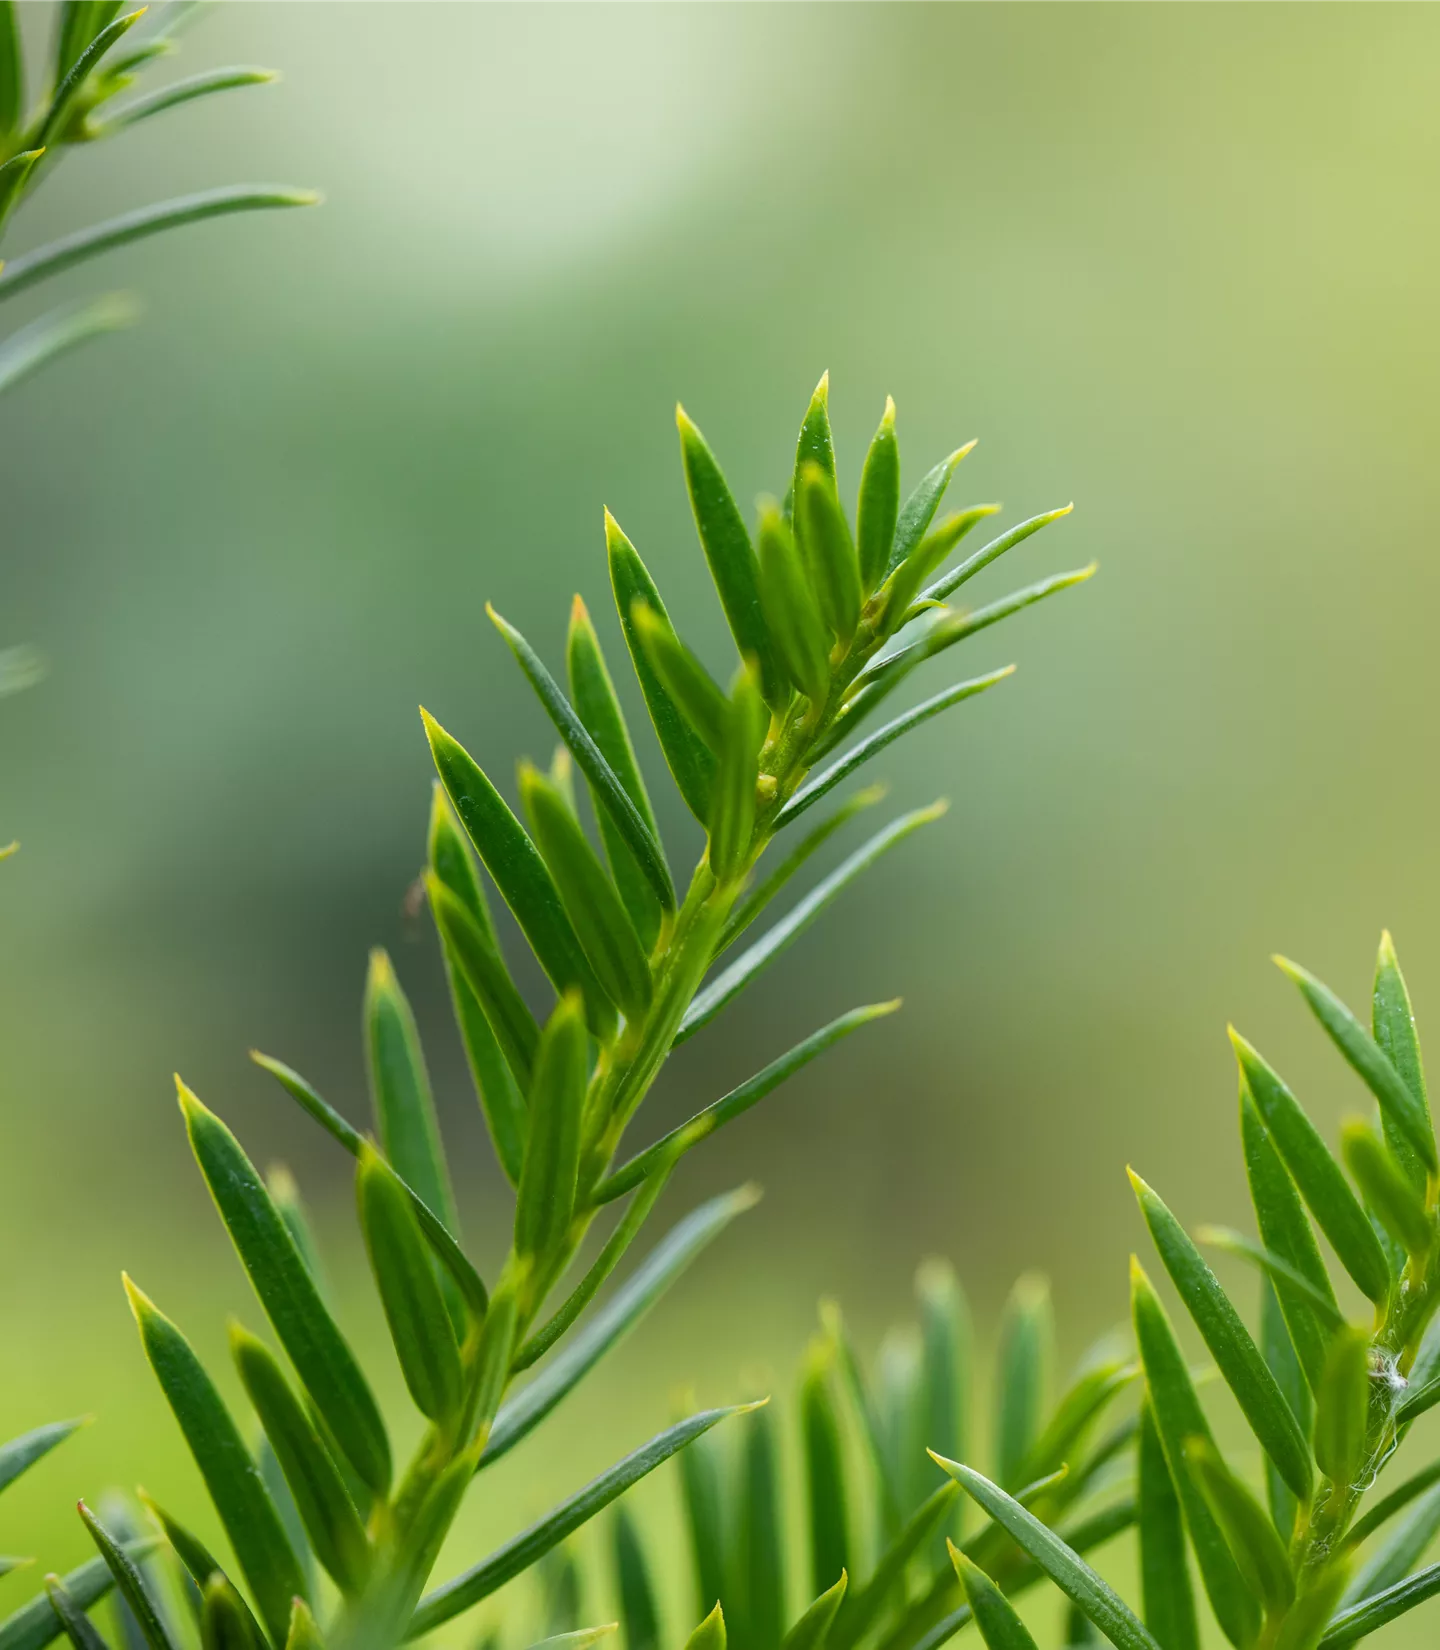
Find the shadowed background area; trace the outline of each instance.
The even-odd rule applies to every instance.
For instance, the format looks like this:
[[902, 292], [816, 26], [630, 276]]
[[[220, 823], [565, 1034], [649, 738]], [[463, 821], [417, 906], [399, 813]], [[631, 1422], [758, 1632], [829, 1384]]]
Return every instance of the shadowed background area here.
[[[473, 1247], [496, 1257], [508, 1211], [450, 1023], [429, 917], [405, 914], [422, 851], [431, 769], [415, 706], [423, 701], [498, 778], [553, 737], [483, 609], [489, 598], [558, 663], [571, 591], [584, 592], [615, 654], [600, 508], [612, 508], [717, 673], [731, 664], [683, 494], [672, 415], [677, 397], [706, 432], [742, 501], [783, 488], [805, 399], [826, 367], [846, 498], [887, 393], [895, 395], [907, 486], [949, 448], [978, 435], [950, 497], [1004, 501], [1007, 522], [1074, 498], [1078, 509], [987, 574], [983, 595], [1099, 557], [1100, 578], [967, 645], [966, 675], [1016, 659], [1017, 677], [886, 754], [894, 809], [948, 795], [951, 814], [887, 861], [669, 1070], [640, 1126], [669, 1126], [844, 1007], [903, 994], [904, 1014], [864, 1033], [686, 1162], [661, 1216], [751, 1176], [767, 1193], [509, 1473], [528, 1517], [664, 1422], [678, 1382], [713, 1400], [790, 1380], [821, 1292], [842, 1297], [866, 1344], [902, 1306], [922, 1254], [954, 1258], [987, 1336], [1017, 1270], [1053, 1275], [1065, 1357], [1125, 1312], [1126, 1254], [1142, 1235], [1121, 1169], [1132, 1160], [1186, 1220], [1245, 1221], [1227, 1017], [1270, 1053], [1327, 1129], [1362, 1097], [1267, 956], [1283, 948], [1361, 1004], [1381, 924], [1393, 927], [1425, 1031], [1440, 1024], [1440, 880], [1434, 871], [1435, 433], [1439, 13], [1422, 8], [487, 8], [222, 6], [187, 37], [183, 71], [238, 59], [280, 67], [286, 83], [198, 105], [68, 161], [15, 232], [19, 250], [107, 212], [210, 182], [272, 178], [324, 187], [323, 210], [206, 226], [91, 266], [75, 290], [122, 283], [145, 295], [144, 324], [50, 369], [0, 413], [5, 641], [34, 640], [51, 664], [43, 687], [3, 704], [4, 834], [25, 844], [4, 875], [1, 1433], [90, 1408], [102, 1421], [5, 1500], [0, 1550], [45, 1519], [48, 1563], [83, 1551], [65, 1496], [135, 1480], [200, 1517], [201, 1491], [138, 1350], [117, 1277], [124, 1264], [220, 1365], [226, 1310], [259, 1318], [187, 1153], [169, 1082], [176, 1068], [260, 1157], [289, 1160], [314, 1203], [356, 1337], [385, 1359], [355, 1237], [347, 1163], [244, 1059], [253, 1044], [291, 1061], [357, 1121], [367, 1113], [357, 1020], [367, 947], [385, 944], [418, 1009]], [[641, 753], [678, 864], [695, 844], [648, 732]], [[511, 1532], [503, 1509], [475, 1506], [457, 1538], [457, 1560]]]

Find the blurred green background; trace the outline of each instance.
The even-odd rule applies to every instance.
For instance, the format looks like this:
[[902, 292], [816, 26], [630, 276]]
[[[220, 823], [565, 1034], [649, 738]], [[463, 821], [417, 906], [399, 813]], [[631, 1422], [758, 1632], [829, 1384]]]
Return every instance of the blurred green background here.
[[[187, 1154], [169, 1083], [176, 1067], [260, 1157], [291, 1161], [316, 1205], [355, 1334], [385, 1358], [354, 1238], [346, 1164], [244, 1060], [252, 1044], [291, 1060], [357, 1120], [366, 1107], [357, 1015], [367, 947], [386, 944], [418, 1007], [475, 1246], [497, 1254], [507, 1211], [450, 1025], [431, 932], [403, 904], [420, 861], [431, 770], [415, 707], [423, 701], [497, 774], [552, 738], [482, 607], [489, 597], [555, 659], [576, 588], [618, 646], [604, 575], [600, 507], [611, 506], [718, 671], [727, 648], [687, 513], [671, 414], [682, 397], [745, 499], [783, 486], [799, 416], [825, 367], [846, 485], [891, 392], [909, 481], [961, 440], [981, 437], [956, 484], [961, 500], [1002, 499], [1010, 521], [1074, 498], [1078, 510], [988, 574], [985, 594], [1098, 556], [1098, 580], [970, 644], [966, 675], [1015, 658], [1016, 680], [887, 755], [895, 808], [949, 795], [951, 815], [887, 862], [666, 1074], [643, 1127], [668, 1126], [845, 1006], [902, 993], [907, 1005], [686, 1162], [661, 1215], [749, 1176], [768, 1194], [505, 1473], [519, 1500], [472, 1507], [453, 1556], [472, 1557], [664, 1422], [678, 1382], [713, 1400], [791, 1377], [821, 1292], [837, 1293], [870, 1344], [928, 1251], [956, 1260], [986, 1335], [1018, 1269], [1053, 1275], [1066, 1355], [1125, 1312], [1125, 1256], [1141, 1235], [1121, 1168], [1132, 1160], [1187, 1219], [1244, 1220], [1227, 1017], [1268, 1050], [1327, 1128], [1361, 1096], [1267, 956], [1283, 948], [1360, 1003], [1382, 923], [1394, 928], [1426, 1031], [1440, 999], [1432, 714], [1440, 677], [1434, 640], [1440, 11], [1392, 7], [493, 7], [224, 5], [188, 36], [180, 72], [238, 59], [281, 67], [284, 85], [212, 100], [67, 160], [11, 237], [17, 251], [109, 211], [225, 180], [320, 185], [324, 209], [207, 226], [127, 252], [71, 280], [140, 290], [144, 324], [52, 368], [0, 411], [4, 637], [43, 647], [52, 670], [40, 690], [3, 704], [3, 830], [25, 843], [4, 877], [1, 1432], [95, 1408], [102, 1420], [3, 1502], [0, 1551], [40, 1525], [47, 1565], [83, 1551], [66, 1497], [133, 1481], [197, 1514], [202, 1493], [141, 1358], [117, 1279], [124, 1264], [220, 1363], [226, 1310], [258, 1316]], [[671, 1504], [668, 1480], [644, 1492], [652, 1519]], [[689, 816], [663, 814], [677, 860]]]

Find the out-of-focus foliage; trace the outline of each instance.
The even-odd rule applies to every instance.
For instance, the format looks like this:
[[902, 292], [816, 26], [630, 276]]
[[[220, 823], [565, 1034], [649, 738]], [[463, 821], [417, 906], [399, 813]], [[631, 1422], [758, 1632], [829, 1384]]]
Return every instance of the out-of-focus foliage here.
[[[131, 36], [148, 8], [123, 13], [118, 0], [65, 0], [54, 8], [53, 42], [45, 65], [27, 67], [16, 0], [0, 0], [0, 251], [4, 247], [12, 219], [68, 149], [110, 137], [155, 116], [226, 89], [265, 83], [276, 78], [268, 70], [234, 67], [201, 74], [124, 102], [147, 68], [175, 52], [177, 32], [197, 9], [194, 0], [176, 0], [160, 8], [156, 25]], [[290, 188], [235, 186], [169, 200], [90, 225], [8, 260], [0, 255], [0, 303], [108, 250], [193, 222], [237, 212], [311, 204], [317, 196]], [[56, 307], [0, 338], [0, 396], [5, 394], [51, 360], [88, 340], [129, 324], [136, 310], [127, 295], [112, 292], [87, 302]], [[17, 645], [0, 652], [0, 698], [32, 683], [44, 670], [35, 650]], [[30, 98], [30, 78], [39, 80], [39, 94]], [[0, 513], [0, 529], [10, 532], [10, 522]]]
[[[268, 70], [234, 66], [170, 83], [146, 95], [126, 98], [146, 72], [175, 52], [178, 31], [198, 8], [191, 0], [176, 0], [160, 8], [154, 26], [130, 33], [148, 15], [145, 6], [125, 14], [117, 0], [65, 0], [54, 8], [53, 43], [44, 65], [27, 66], [16, 0], [0, 0], [0, 246], [11, 220], [68, 149], [112, 137], [149, 119], [222, 91], [269, 82], [276, 77]], [[187, 224], [230, 213], [312, 204], [315, 194], [289, 188], [242, 185], [167, 200], [84, 227], [0, 263], [0, 303], [108, 250]], [[82, 305], [56, 308], [0, 340], [0, 393], [6, 392], [52, 358], [93, 337], [129, 324], [134, 305], [114, 292]], [[30, 78], [39, 81], [39, 95], [30, 97]]]
[[[918, 1322], [891, 1329], [867, 1375], [836, 1306], [826, 1303], [802, 1372], [793, 1421], [803, 1476], [791, 1485], [782, 1464], [798, 1452], [782, 1448], [777, 1421], [768, 1407], [731, 1429], [728, 1452], [718, 1434], [690, 1447], [680, 1461], [690, 1548], [689, 1596], [698, 1619], [720, 1610], [710, 1633], [738, 1650], [935, 1650], [971, 1621], [974, 1602], [959, 1587], [946, 1546], [956, 1541], [966, 1563], [984, 1566], [1009, 1596], [1024, 1593], [1045, 1573], [997, 1519], [965, 1527], [961, 1492], [925, 1454], [924, 1438], [948, 1439], [948, 1453], [969, 1453], [983, 1430], [988, 1431], [994, 1473], [1041, 1524], [1055, 1526], [1071, 1549], [1091, 1553], [1133, 1526], [1137, 1509], [1124, 1478], [1138, 1427], [1134, 1413], [1107, 1424], [1107, 1412], [1134, 1384], [1139, 1371], [1108, 1336], [1085, 1356], [1063, 1390], [1053, 1395], [1054, 1330], [1048, 1285], [1033, 1274], [1019, 1279], [1008, 1300], [988, 1389], [996, 1395], [993, 1423], [983, 1429], [976, 1409], [979, 1380], [969, 1306], [951, 1266], [932, 1259], [916, 1275]], [[656, 1642], [654, 1566], [622, 1506], [616, 1516], [613, 1590], [621, 1605], [626, 1650], [650, 1650]], [[802, 1540], [791, 1544], [790, 1500], [803, 1502]], [[793, 1621], [790, 1601], [797, 1595], [815, 1600]]]

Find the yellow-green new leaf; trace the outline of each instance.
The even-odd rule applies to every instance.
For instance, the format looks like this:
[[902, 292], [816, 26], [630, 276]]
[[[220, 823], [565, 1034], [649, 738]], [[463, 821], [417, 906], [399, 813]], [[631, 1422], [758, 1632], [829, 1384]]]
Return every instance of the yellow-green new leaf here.
[[91, 124], [90, 128], [97, 137], [109, 137], [138, 123], [191, 102], [228, 90], [275, 83], [279, 77], [274, 71], [251, 66], [231, 66], [197, 74], [172, 83], [149, 95], [135, 99], [103, 122]]
[[289, 1629], [283, 1650], [324, 1650], [323, 1642], [313, 1615], [305, 1601], [298, 1598], [294, 1601]]
[[679, 637], [671, 624], [643, 600], [637, 601], [630, 616], [641, 645], [681, 717], [716, 758], [723, 748], [726, 723], [726, 696], [690, 648]]
[[921, 601], [945, 601], [958, 588], [999, 557], [1042, 528], [1071, 514], [1075, 506], [1071, 504], [1041, 514], [1016, 525], [977, 550], [959, 566], [943, 575], [921, 593]]
[[430, 1083], [413, 1014], [386, 953], [379, 948], [371, 951], [364, 1003], [365, 1043], [373, 1106], [380, 1143], [396, 1172], [440, 1218], [454, 1237], [460, 1234], [453, 1193], [438, 1126]]
[[584, 1027], [576, 997], [567, 994], [557, 1006], [544, 1029], [536, 1059], [530, 1098], [530, 1139], [517, 1200], [515, 1223], [515, 1250], [520, 1259], [547, 1259], [564, 1237], [573, 1212], [579, 1161], [581, 1112], [584, 1104], [587, 1072]]
[[[1391, 1282], [1389, 1266], [1372, 1224], [1321, 1137], [1288, 1088], [1251, 1045], [1231, 1027], [1230, 1034], [1246, 1089], [1254, 1102], [1268, 1134], [1310, 1210], [1347, 1272], [1366, 1296], [1378, 1304], [1388, 1300]], [[1295, 1258], [1263, 1232], [1267, 1245], [1295, 1264]]]
[[84, 83], [103, 57], [144, 14], [146, 8], [142, 7], [110, 22], [96, 33], [63, 74], [53, 92], [36, 138], [36, 147], [43, 148], [72, 135], [66, 129]]
[[1185, 1445], [1185, 1457], [1250, 1589], [1272, 1621], [1281, 1617], [1295, 1600], [1295, 1579], [1284, 1546], [1265, 1510], [1227, 1467], [1211, 1442], [1203, 1438], [1193, 1438]]
[[718, 1599], [712, 1610], [692, 1632], [687, 1639], [684, 1650], [727, 1650], [727, 1631], [722, 1607]]
[[1134, 1171], [1128, 1171], [1140, 1208], [1163, 1263], [1258, 1441], [1298, 1498], [1309, 1499], [1313, 1481], [1309, 1449], [1295, 1417], [1227, 1294], [1184, 1230], [1158, 1195]]
[[1009, 1601], [986, 1573], [951, 1542], [947, 1542], [947, 1549], [965, 1598], [981, 1636], [989, 1650], [1037, 1650], [1034, 1639]]
[[1343, 1320], [1327, 1270], [1295, 1184], [1266, 1129], [1242, 1072], [1240, 1083], [1240, 1125], [1246, 1175], [1265, 1252], [1279, 1258], [1307, 1283], [1307, 1290], [1297, 1290], [1284, 1280], [1276, 1288], [1277, 1302], [1308, 1387], [1313, 1394], [1323, 1368], [1330, 1329]]
[[[1430, 1115], [1419, 1042], [1410, 998], [1388, 930], [1381, 937], [1372, 995], [1372, 1037], [1417, 1102], [1428, 1125]], [[1424, 1192], [1428, 1175], [1423, 1162], [1388, 1109], [1381, 1113], [1386, 1142], [1418, 1191]]]
[[277, 1210], [306, 1266], [323, 1296], [327, 1295], [324, 1270], [311, 1226], [294, 1176], [284, 1163], [272, 1163], [266, 1171], [265, 1183]]
[[[472, 993], [481, 1010], [520, 1095], [529, 1084], [540, 1030], [497, 950], [470, 911], [433, 873], [426, 873], [427, 896], [448, 962]], [[513, 1122], [512, 1132], [521, 1132], [517, 1120]]]
[[710, 448], [682, 408], [676, 408], [685, 477], [700, 541], [740, 656], [757, 660], [764, 698], [774, 707], [783, 708], [790, 694], [776, 663], [760, 601], [755, 554], [741, 514]]
[[1350, 1119], [1343, 1125], [1341, 1138], [1342, 1154], [1366, 1202], [1382, 1224], [1417, 1264], [1423, 1264], [1435, 1243], [1436, 1223], [1415, 1186], [1368, 1124], [1361, 1119]]
[[884, 413], [868, 450], [862, 473], [857, 510], [857, 549], [862, 587], [867, 595], [880, 583], [889, 564], [899, 509], [900, 470], [893, 398], [887, 397]]
[[177, 1079], [181, 1107], [194, 1154], [244, 1267], [296, 1371], [339, 1446], [364, 1482], [379, 1494], [387, 1490], [391, 1469], [389, 1445], [379, 1410], [350, 1347], [337, 1327], [265, 1186], [230, 1130]]
[[1349, 1326], [1334, 1336], [1317, 1393], [1314, 1435], [1314, 1457], [1321, 1471], [1337, 1486], [1352, 1486], [1364, 1463], [1370, 1388], [1367, 1334]]
[[534, 838], [560, 892], [567, 913], [587, 957], [605, 991], [631, 1022], [644, 1018], [653, 991], [650, 970], [643, 947], [618, 892], [589, 843], [580, 822], [556, 786], [529, 764], [522, 763], [519, 775], [521, 797]]
[[1432, 1175], [1440, 1171], [1433, 1129], [1424, 1100], [1412, 1091], [1384, 1053], [1342, 1001], [1308, 971], [1286, 959], [1276, 957], [1277, 965], [1293, 980], [1333, 1042]]
[[848, 1585], [848, 1573], [842, 1568], [836, 1581], [816, 1598], [789, 1630], [782, 1641], [781, 1650], [825, 1650], [831, 1628], [842, 1605]]
[[801, 555], [825, 623], [840, 641], [848, 644], [859, 622], [861, 591], [857, 554], [837, 491], [834, 472], [809, 459], [798, 469], [795, 518]]
[[283, 1642], [292, 1598], [308, 1593], [304, 1572], [285, 1533], [282, 1521], [226, 1406], [181, 1331], [126, 1277], [124, 1281], [147, 1357], [189, 1447], [273, 1642]]
[[828, 369], [821, 376], [811, 397], [797, 437], [791, 496], [797, 501], [801, 490], [802, 472], [809, 465], [814, 465], [833, 481], [837, 475], [832, 430], [828, 412], [829, 374]]
[[[591, 1627], [553, 1635], [530, 1646], [527, 1650], [585, 1650], [618, 1630], [619, 1622], [612, 1622]], [[627, 1643], [631, 1632], [630, 1622], [627, 1615]]]
[[772, 504], [763, 507], [759, 525], [759, 588], [766, 619], [779, 658], [791, 683], [815, 704], [824, 704], [830, 686], [829, 639], [792, 530], [779, 510]]
[[417, 1407], [429, 1420], [446, 1425], [459, 1410], [462, 1392], [461, 1364], [451, 1319], [439, 1287], [432, 1258], [407, 1196], [385, 1162], [372, 1149], [361, 1157], [357, 1179], [357, 1198], [362, 1231], [387, 1322], [406, 1384]]
[[899, 513], [893, 540], [885, 571], [887, 575], [904, 562], [919, 545], [927, 532], [956, 468], [977, 443], [972, 440], [936, 465], [922, 480], [908, 498]]
[[712, 871], [721, 881], [737, 877], [746, 869], [754, 828], [759, 755], [768, 720], [758, 683], [747, 668], [742, 668], [734, 682], [727, 709], [726, 728], [713, 794], [708, 854]]
[[667, 765], [686, 805], [703, 826], [708, 819], [711, 782], [715, 763], [714, 754], [687, 719], [652, 665], [633, 616], [639, 603], [649, 608], [673, 632], [667, 611], [655, 584], [633, 546], [607, 511], [605, 517], [607, 552], [613, 595], [632, 662]]
[[565, 911], [561, 896], [538, 850], [491, 782], [462, 746], [422, 709], [422, 714], [436, 767], [453, 807], [482, 860], [547, 975], [560, 993], [576, 987], [584, 998], [587, 1022], [597, 1037], [608, 1038], [615, 1029], [615, 1010], [592, 971]]
[[[928, 532], [905, 561], [894, 569], [880, 591], [879, 598], [884, 601], [884, 623], [887, 631], [897, 630], [908, 618], [916, 616], [914, 605], [926, 580], [943, 564], [957, 544], [979, 523], [997, 513], [1000, 507], [994, 503], [972, 507], [952, 515]], [[935, 599], [926, 597], [927, 605]]]
[[[496, 1014], [511, 1014], [523, 1046], [514, 1053], [527, 1072], [539, 1031], [501, 961], [476, 868], [442, 786], [435, 781], [428, 845], [431, 873], [471, 919], [457, 945], [442, 927], [439, 914], [431, 903], [456, 1015], [472, 1076], [497, 1157], [511, 1185], [518, 1185], [529, 1123], [521, 1083], [491, 1023], [485, 1000], [491, 1000]], [[484, 954], [471, 958], [487, 983], [484, 995], [474, 988], [457, 952], [461, 948]], [[495, 994], [503, 995], [504, 1008]]]
[[[659, 833], [621, 706], [586, 606], [578, 595], [574, 597], [567, 640], [567, 663], [570, 691], [576, 712], [656, 843]], [[662, 905], [620, 828], [591, 785], [591, 795], [606, 854], [619, 891], [647, 953], [653, 948], [659, 933]]]

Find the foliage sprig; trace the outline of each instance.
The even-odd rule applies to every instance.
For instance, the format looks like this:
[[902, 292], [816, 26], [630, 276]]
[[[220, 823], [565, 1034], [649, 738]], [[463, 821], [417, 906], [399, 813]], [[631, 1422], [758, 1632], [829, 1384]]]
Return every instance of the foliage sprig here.
[[[229, 1128], [181, 1083], [180, 1100], [193, 1152], [286, 1359], [236, 1327], [231, 1348], [262, 1433], [260, 1462], [181, 1329], [127, 1278], [143, 1345], [230, 1539], [233, 1570], [158, 1506], [151, 1510], [196, 1584], [191, 1596], [205, 1645], [386, 1650], [450, 1620], [544, 1557], [641, 1477], [746, 1405], [697, 1412], [664, 1429], [498, 1551], [426, 1594], [431, 1569], [472, 1479], [537, 1426], [756, 1194], [749, 1186], [710, 1200], [677, 1224], [600, 1305], [597, 1296], [640, 1231], [680, 1158], [824, 1051], [897, 1005], [877, 1003], [840, 1016], [660, 1141], [621, 1159], [634, 1117], [671, 1049], [714, 1019], [868, 867], [943, 810], [939, 804], [891, 820], [754, 941], [747, 934], [825, 840], [880, 798], [862, 791], [802, 837], [768, 876], [758, 874], [762, 854], [821, 795], [942, 706], [904, 715], [847, 755], [836, 754], [917, 666], [991, 623], [1088, 576], [1087, 568], [967, 613], [947, 600], [971, 574], [1065, 511], [1035, 517], [944, 574], [941, 567], [989, 507], [934, 521], [965, 447], [941, 461], [902, 504], [892, 403], [865, 461], [854, 530], [840, 502], [824, 378], [804, 417], [785, 503], [763, 505], [754, 539], [701, 432], [680, 413], [681, 456], [700, 541], [741, 659], [722, 688], [679, 634], [639, 553], [608, 513], [604, 528], [612, 591], [637, 682], [675, 785], [707, 835], [687, 883], [675, 883], [619, 697], [585, 604], [572, 606], [564, 690], [516, 628], [491, 614], [555, 726], [562, 745], [547, 770], [521, 765], [521, 820], [458, 740], [425, 714], [437, 774], [424, 882], [450, 980], [457, 1022], [499, 1163], [515, 1192], [512, 1243], [488, 1280], [466, 1249], [414, 1015], [386, 956], [373, 956], [363, 1012], [374, 1127], [367, 1137], [295, 1070], [263, 1054], [254, 1057], [355, 1161], [359, 1221], [404, 1381], [425, 1426], [418, 1450], [400, 1464], [367, 1377], [329, 1306], [293, 1181], [262, 1178]], [[555, 993], [538, 1016], [512, 975], [490, 914], [485, 880], [499, 892]], [[617, 1224], [558, 1306], [548, 1304], [603, 1209], [624, 1202]], [[159, 1612], [133, 1612], [152, 1650], [176, 1650], [176, 1633]], [[87, 1519], [122, 1592], [130, 1583], [116, 1541]], [[43, 1650], [46, 1634], [11, 1643], [0, 1623], [0, 1650]], [[1000, 681], [1003, 671], [966, 683], [955, 704]], [[596, 837], [585, 826], [574, 770], [588, 793]], [[71, 1625], [58, 1607], [44, 1621], [50, 1639]]]

